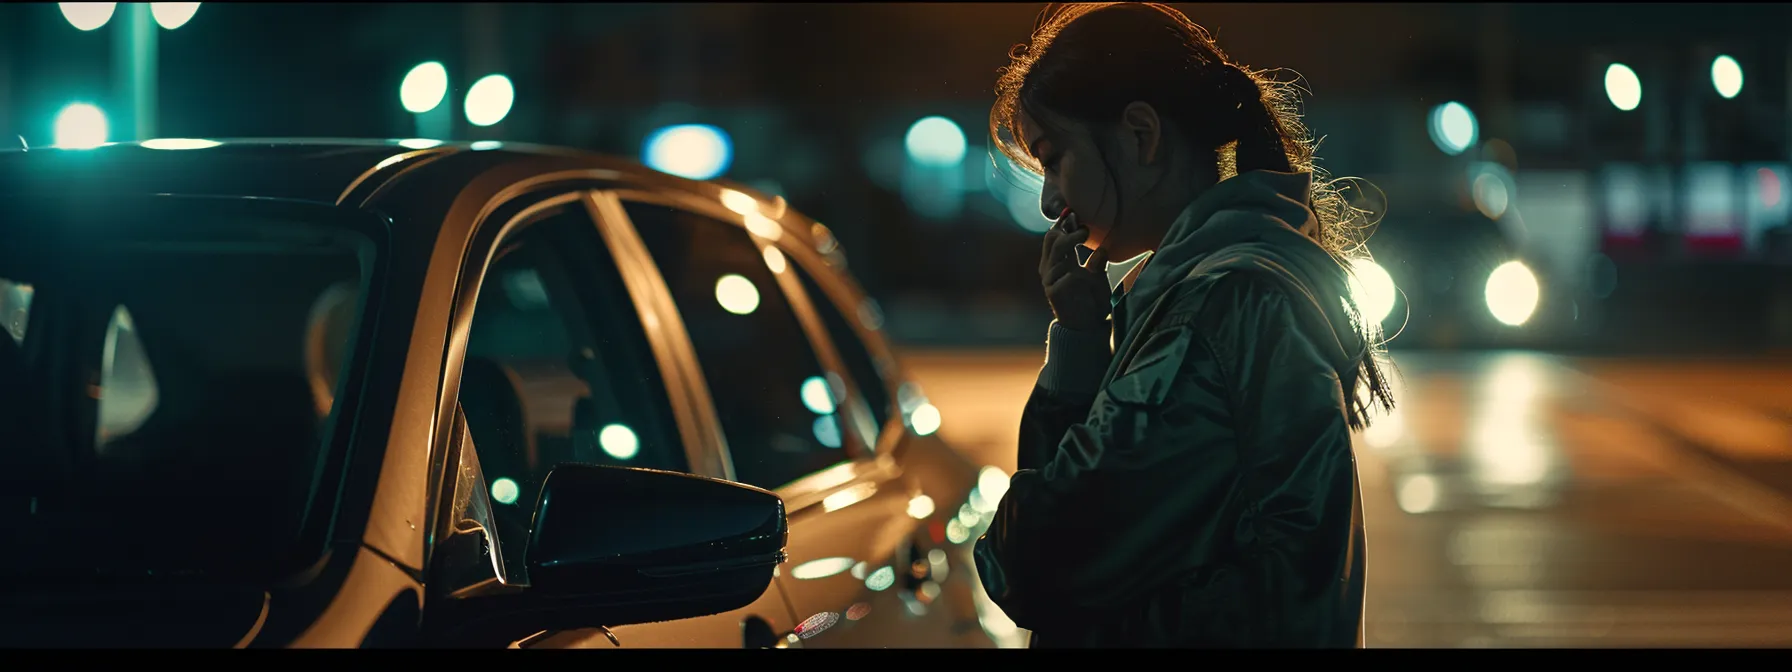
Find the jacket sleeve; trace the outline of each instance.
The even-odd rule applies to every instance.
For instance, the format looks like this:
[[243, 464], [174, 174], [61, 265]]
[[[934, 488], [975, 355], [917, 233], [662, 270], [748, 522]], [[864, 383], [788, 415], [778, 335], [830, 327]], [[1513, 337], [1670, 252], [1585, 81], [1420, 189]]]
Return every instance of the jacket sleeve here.
[[1104, 621], [1126, 628], [1132, 637], [1194, 645], [1268, 645], [1272, 641], [1313, 641], [1302, 634], [1332, 626], [1314, 622], [1337, 591], [1339, 554], [1348, 553], [1354, 469], [1338, 374], [1321, 349], [1298, 330], [1293, 305], [1279, 289], [1250, 275], [1232, 273], [1218, 280], [1198, 307], [1178, 298], [1125, 370], [1097, 396], [1087, 419], [1069, 428], [1056, 455], [1040, 469], [1017, 472], [975, 554], [986, 591], [1018, 625], [1032, 629], [1088, 629]]
[[1048, 332], [1047, 357], [1036, 384], [1023, 410], [1019, 432], [1017, 464], [1019, 469], [1039, 469], [1055, 454], [1059, 441], [1071, 426], [1086, 418], [1111, 360], [1110, 331], [1082, 332], [1071, 330], [1053, 320]]

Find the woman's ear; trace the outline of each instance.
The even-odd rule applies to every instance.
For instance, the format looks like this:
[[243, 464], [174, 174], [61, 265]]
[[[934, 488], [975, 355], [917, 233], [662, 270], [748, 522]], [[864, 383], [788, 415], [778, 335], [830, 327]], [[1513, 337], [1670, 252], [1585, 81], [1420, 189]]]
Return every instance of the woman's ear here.
[[1134, 146], [1140, 165], [1152, 165], [1158, 162], [1163, 145], [1164, 136], [1162, 122], [1157, 112], [1150, 104], [1140, 101], [1134, 101], [1126, 106], [1123, 111], [1120, 125], [1129, 143]]

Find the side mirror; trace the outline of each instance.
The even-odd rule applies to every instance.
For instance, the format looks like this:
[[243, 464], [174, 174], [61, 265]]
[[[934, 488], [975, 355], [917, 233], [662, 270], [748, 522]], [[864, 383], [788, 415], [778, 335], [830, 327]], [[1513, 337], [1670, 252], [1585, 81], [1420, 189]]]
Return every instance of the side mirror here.
[[678, 473], [644, 469], [568, 464], [555, 467], [544, 481], [525, 560], [528, 586], [498, 586], [459, 598], [456, 639], [463, 643], [485, 640], [507, 644], [538, 632], [636, 624], [711, 615], [744, 607], [759, 598], [771, 584], [775, 568], [784, 561], [788, 530], [783, 500], [774, 493], [736, 483]]

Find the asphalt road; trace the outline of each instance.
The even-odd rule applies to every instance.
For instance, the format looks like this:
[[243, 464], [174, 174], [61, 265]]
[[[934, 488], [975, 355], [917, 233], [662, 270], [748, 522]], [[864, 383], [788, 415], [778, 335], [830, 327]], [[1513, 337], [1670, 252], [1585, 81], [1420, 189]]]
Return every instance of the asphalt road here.
[[[1535, 353], [1398, 354], [1400, 409], [1358, 438], [1357, 446], [1369, 524], [1368, 644], [1377, 647], [1792, 647], [1792, 365], [1780, 362], [1620, 361], [1573, 360]], [[941, 436], [989, 463], [1012, 469], [1017, 415], [1041, 363], [1042, 352], [935, 352], [908, 352], [905, 361], [943, 417]]]

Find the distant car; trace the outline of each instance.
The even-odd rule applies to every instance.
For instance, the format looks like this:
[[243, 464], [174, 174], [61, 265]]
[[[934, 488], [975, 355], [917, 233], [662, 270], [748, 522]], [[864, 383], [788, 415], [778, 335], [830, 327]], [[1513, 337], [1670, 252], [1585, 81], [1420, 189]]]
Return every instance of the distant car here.
[[1372, 265], [1386, 274], [1385, 299], [1370, 302], [1387, 312], [1381, 324], [1393, 348], [1502, 348], [1536, 346], [1559, 342], [1566, 334], [1564, 321], [1572, 322], [1572, 297], [1564, 294], [1563, 283], [1539, 274], [1532, 263], [1520, 253], [1495, 221], [1476, 211], [1439, 207], [1383, 221], [1366, 243], [1376, 262], [1358, 266]]
[[676, 178], [620, 160], [568, 150], [489, 143], [161, 140], [88, 149], [0, 151], [0, 457], [4, 457], [8, 591], [0, 599], [1, 642], [15, 646], [361, 647], [408, 646], [625, 647], [989, 647], [1012, 629], [987, 611], [967, 549], [1007, 483], [1001, 472], [971, 463], [937, 439], [938, 413], [906, 378], [878, 329], [882, 317], [842, 268], [837, 244], [826, 228], [747, 188]]

